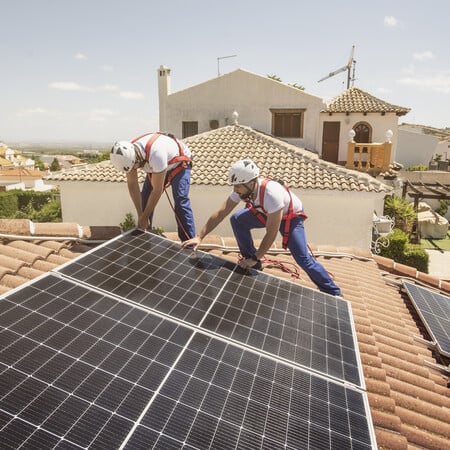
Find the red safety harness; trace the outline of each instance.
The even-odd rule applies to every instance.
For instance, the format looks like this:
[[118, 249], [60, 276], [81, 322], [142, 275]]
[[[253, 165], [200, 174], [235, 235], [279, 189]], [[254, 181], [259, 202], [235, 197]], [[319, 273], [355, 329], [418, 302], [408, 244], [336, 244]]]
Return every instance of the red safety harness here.
[[[179, 141], [170, 133], [157, 132], [155, 133], [148, 133], [138, 136], [130, 142], [134, 143], [142, 138], [151, 134], [152, 135], [145, 145], [145, 162], [148, 163], [150, 155], [151, 148], [154, 142], [162, 135], [167, 136], [173, 139], [176, 143], [178, 147], [179, 151], [179, 155], [175, 157], [168, 161], [168, 165], [180, 163], [180, 164], [169, 171], [166, 177], [165, 184], [166, 189], [170, 185], [173, 178], [180, 172], [188, 167], [192, 163], [192, 159], [185, 155], [183, 147]], [[147, 175], [151, 178], [151, 172]]]
[[[265, 190], [266, 186], [269, 181], [277, 181], [270, 178], [264, 178], [261, 183], [259, 189], [259, 195], [260, 205], [254, 205], [254, 203], [250, 201], [247, 201], [246, 206], [260, 221], [264, 225], [266, 225], [267, 219], [267, 212], [263, 207]], [[287, 186], [283, 185], [283, 186], [289, 194], [290, 201], [287, 214], [283, 215], [282, 220], [285, 220], [283, 231], [282, 247], [286, 250], [288, 242], [290, 227], [291, 220], [296, 217], [302, 216], [305, 220], [307, 217], [302, 211], [300, 212], [294, 213], [293, 209], [293, 205], [292, 196], [290, 191]]]

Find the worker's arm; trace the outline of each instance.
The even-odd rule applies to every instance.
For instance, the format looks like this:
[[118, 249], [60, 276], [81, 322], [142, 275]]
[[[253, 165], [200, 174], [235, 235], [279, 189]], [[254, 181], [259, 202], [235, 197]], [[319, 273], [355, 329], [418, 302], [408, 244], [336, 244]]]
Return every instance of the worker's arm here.
[[192, 246], [195, 251], [198, 247], [203, 239], [222, 222], [225, 217], [234, 209], [237, 203], [228, 198], [221, 206], [221, 207], [211, 214], [205, 225], [202, 228], [198, 236], [195, 237], [182, 243], [182, 247]]
[[140, 228], [146, 229], [151, 225], [148, 220], [149, 216], [154, 210], [164, 190], [164, 184], [166, 176], [167, 170], [157, 173], [153, 173], [150, 180], [152, 187], [152, 189], [146, 204], [142, 212], [139, 216], [138, 220], [138, 224]]
[[129, 193], [136, 210], [138, 218], [142, 214], [141, 195], [138, 180], [138, 172], [136, 168], [126, 174], [127, 178], [127, 182]]
[[[273, 213], [267, 214], [266, 232], [257, 251], [255, 255], [258, 260], [262, 259], [267, 251], [269, 250], [276, 238], [279, 230], [283, 215], [283, 208]], [[238, 264], [243, 268], [247, 268], [251, 267], [255, 265], [257, 261], [251, 258], [243, 259]]]

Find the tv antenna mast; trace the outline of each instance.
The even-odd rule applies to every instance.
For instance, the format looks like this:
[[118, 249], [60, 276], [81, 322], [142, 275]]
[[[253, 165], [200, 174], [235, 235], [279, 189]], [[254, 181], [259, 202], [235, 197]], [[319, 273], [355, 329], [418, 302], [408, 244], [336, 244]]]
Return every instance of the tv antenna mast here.
[[218, 78], [220, 76], [220, 72], [219, 67], [220, 60], [228, 58], [236, 57], [238, 55], [231, 55], [227, 56], [217, 57], [217, 70], [218, 76], [217, 74]]
[[[329, 73], [328, 75], [317, 81], [319, 82], [323, 81], [338, 74], [347, 70], [347, 89], [351, 88], [350, 87], [350, 82], [353, 82], [355, 79], [355, 68], [356, 60], [353, 59], [354, 53], [355, 45], [353, 45], [351, 50], [350, 57], [347, 64], [339, 69]], [[351, 69], [353, 65], [353, 76], [351, 76]]]

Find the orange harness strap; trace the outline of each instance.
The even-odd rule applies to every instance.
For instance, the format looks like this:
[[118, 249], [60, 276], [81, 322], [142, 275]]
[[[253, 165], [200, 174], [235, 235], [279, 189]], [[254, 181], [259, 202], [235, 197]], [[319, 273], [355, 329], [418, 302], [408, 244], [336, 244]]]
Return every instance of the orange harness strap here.
[[[183, 170], [185, 170], [192, 161], [189, 157], [185, 155], [183, 147], [177, 139], [172, 134], [168, 133], [161, 132], [157, 132], [152, 134], [150, 138], [147, 142], [145, 148], [145, 160], [148, 164], [151, 148], [154, 142], [162, 135], [168, 136], [173, 139], [176, 143], [178, 147], [179, 151], [179, 155], [175, 157], [168, 161], [168, 165], [179, 163], [181, 164], [169, 171], [166, 178], [165, 189], [171, 184], [172, 180], [177, 174]], [[147, 136], [152, 133], [146, 133], [135, 138], [130, 142], [134, 143], [143, 137]], [[151, 174], [149, 172], [148, 176], [151, 178]]]
[[[264, 199], [264, 195], [266, 186], [269, 181], [275, 181], [270, 178], [264, 178], [261, 183], [259, 190], [259, 195], [260, 205], [254, 205], [254, 203], [249, 201], [246, 203], [246, 207], [254, 214], [263, 225], [266, 225], [267, 219], [267, 211], [263, 208]], [[283, 186], [289, 194], [290, 198], [290, 201], [287, 214], [283, 215], [282, 220], [285, 221], [282, 235], [283, 237], [282, 241], [282, 245], [283, 249], [287, 249], [288, 240], [289, 238], [290, 224], [292, 218], [302, 216], [305, 220], [307, 217], [304, 212], [294, 213], [293, 210], [293, 205], [292, 196], [290, 191], [287, 186], [283, 185]]]

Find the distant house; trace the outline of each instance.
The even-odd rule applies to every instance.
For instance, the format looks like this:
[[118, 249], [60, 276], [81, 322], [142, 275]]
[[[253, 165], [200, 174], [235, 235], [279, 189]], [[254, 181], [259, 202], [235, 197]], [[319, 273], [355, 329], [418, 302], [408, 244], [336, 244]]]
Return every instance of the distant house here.
[[[231, 191], [227, 181], [229, 167], [233, 161], [246, 157], [254, 159], [260, 167], [262, 174], [282, 179], [302, 199], [308, 219], [305, 223], [309, 241], [341, 246], [352, 245], [364, 248], [370, 248], [373, 211], [382, 214], [384, 197], [391, 192], [391, 188], [372, 177], [322, 160], [315, 154], [245, 126], [233, 124], [183, 139], [194, 152], [194, 164], [191, 187], [191, 198], [197, 229], [203, 225], [211, 212], [225, 200]], [[84, 224], [118, 226], [129, 212], [135, 216], [135, 211], [127, 190], [125, 174], [115, 170], [109, 161], [80, 168], [54, 173], [45, 178], [46, 182], [59, 185], [61, 192], [63, 221]], [[154, 218], [154, 226], [161, 226], [166, 231], [175, 231], [176, 225], [173, 213], [167, 199], [163, 197], [158, 204]], [[229, 237], [232, 233], [229, 221], [225, 220], [215, 231]], [[140, 174], [140, 183], [144, 181], [144, 173]]]
[[0, 143], [0, 168], [16, 167], [20, 167], [25, 168], [32, 170], [34, 169], [35, 164], [33, 160], [22, 155], [23, 154], [19, 151], [14, 150], [8, 147], [6, 144]]
[[6, 191], [14, 189], [41, 191], [48, 191], [54, 187], [43, 182], [43, 178], [47, 175], [47, 172], [39, 171], [41, 170], [28, 169], [21, 167], [13, 167], [6, 169], [0, 169], [0, 191]]
[[430, 162], [439, 155], [441, 160], [446, 160], [450, 159], [450, 131], [446, 132], [435, 128], [425, 126], [408, 124], [401, 124], [398, 129], [397, 160], [403, 164], [405, 168], [417, 165], [422, 165], [429, 166]]
[[384, 143], [392, 140], [392, 149], [390, 157], [390, 162], [399, 160], [396, 154], [397, 140], [398, 117], [408, 113], [410, 109], [388, 103], [353, 86], [331, 101], [325, 111], [321, 113], [321, 122], [322, 138], [321, 155], [324, 160], [342, 164], [347, 162], [347, 143], [353, 139], [357, 143]]
[[318, 154], [324, 160], [345, 165], [347, 158], [347, 144], [351, 139], [348, 134], [353, 129], [355, 142], [382, 143], [386, 141], [386, 133], [391, 129], [392, 149], [389, 160], [394, 161], [396, 148], [398, 117], [408, 113], [410, 109], [388, 103], [354, 87], [349, 89], [326, 105], [323, 99], [287, 84], [240, 69], [174, 93], [170, 90], [171, 70], [167, 67], [161, 65], [158, 71], [159, 106], [160, 129], [184, 138], [228, 125], [233, 123], [233, 112], [237, 112], [241, 122], [257, 130]]

